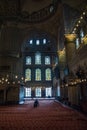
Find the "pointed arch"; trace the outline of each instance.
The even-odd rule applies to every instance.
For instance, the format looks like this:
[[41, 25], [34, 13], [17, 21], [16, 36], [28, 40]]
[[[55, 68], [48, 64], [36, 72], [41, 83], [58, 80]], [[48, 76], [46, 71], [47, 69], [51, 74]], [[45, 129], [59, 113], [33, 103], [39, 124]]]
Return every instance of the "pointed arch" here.
[[29, 68], [25, 70], [25, 81], [31, 81], [31, 68], [30, 70]]
[[45, 71], [45, 80], [49, 80], [47, 81], [51, 80], [51, 69], [49, 68], [48, 67]]
[[35, 71], [35, 80], [37, 81], [41, 81], [41, 69], [37, 68]]

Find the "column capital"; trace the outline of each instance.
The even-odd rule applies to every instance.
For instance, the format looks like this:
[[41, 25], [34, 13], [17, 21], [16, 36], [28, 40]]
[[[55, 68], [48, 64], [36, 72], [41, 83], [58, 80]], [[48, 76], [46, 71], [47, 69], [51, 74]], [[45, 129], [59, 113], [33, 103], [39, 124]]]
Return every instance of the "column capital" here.
[[87, 44], [87, 33], [83, 38], [84, 45], [85, 44]]
[[68, 42], [73, 42], [76, 38], [77, 35], [75, 34], [65, 34], [65, 41]]

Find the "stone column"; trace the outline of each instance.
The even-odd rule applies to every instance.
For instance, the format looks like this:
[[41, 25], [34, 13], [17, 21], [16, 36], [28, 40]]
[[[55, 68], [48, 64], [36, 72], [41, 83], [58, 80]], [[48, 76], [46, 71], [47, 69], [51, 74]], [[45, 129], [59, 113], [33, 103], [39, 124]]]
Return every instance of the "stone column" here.
[[66, 56], [65, 47], [63, 50], [59, 50], [58, 52], [59, 62], [60, 74], [60, 78], [63, 79], [64, 75], [64, 69], [66, 65]]
[[65, 43], [66, 55], [66, 59], [68, 66], [69, 66], [72, 59], [75, 54], [76, 48], [75, 42], [76, 38], [76, 34], [66, 34], [65, 37]]
[[77, 85], [72, 85], [74, 86], [69, 85], [68, 88], [68, 97], [69, 101], [71, 104], [72, 105], [77, 105], [78, 107], [79, 103], [79, 89]]
[[64, 78], [64, 71], [66, 64], [66, 56], [65, 47], [63, 50], [59, 50], [58, 53], [59, 62], [60, 74], [59, 85], [58, 85], [60, 88], [59, 87], [60, 91], [60, 96], [63, 96], [63, 89], [61, 89], [62, 85], [60, 82], [62, 82]]

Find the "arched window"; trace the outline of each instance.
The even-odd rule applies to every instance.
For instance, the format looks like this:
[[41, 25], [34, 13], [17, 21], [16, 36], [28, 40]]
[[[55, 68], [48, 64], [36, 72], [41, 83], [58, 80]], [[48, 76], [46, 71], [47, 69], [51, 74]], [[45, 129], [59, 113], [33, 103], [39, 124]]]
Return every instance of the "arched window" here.
[[83, 39], [84, 35], [83, 29], [81, 27], [80, 33], [81, 43], [83, 43]]
[[45, 59], [45, 65], [49, 65], [50, 63], [50, 56], [46, 56]]
[[31, 69], [26, 69], [25, 72], [25, 81], [31, 81]]
[[50, 79], [51, 81], [51, 69], [49, 68], [48, 67], [45, 71], [45, 79], [49, 81]]
[[36, 53], [35, 56], [35, 64], [41, 64], [41, 54], [40, 53]]
[[46, 39], [43, 39], [43, 44], [46, 44]]
[[36, 40], [36, 45], [39, 45], [40, 44], [40, 40]]
[[35, 80], [37, 81], [41, 81], [41, 70], [40, 69], [36, 69], [35, 72]]
[[30, 40], [29, 43], [32, 44], [33, 44], [33, 40]]
[[28, 56], [26, 58], [26, 65], [31, 65], [31, 58], [32, 57]]
[[76, 49], [78, 49], [80, 45], [80, 43], [79, 38], [76, 38]]
[[84, 36], [84, 33], [82, 28], [81, 27], [80, 34], [81, 38], [85, 37]]

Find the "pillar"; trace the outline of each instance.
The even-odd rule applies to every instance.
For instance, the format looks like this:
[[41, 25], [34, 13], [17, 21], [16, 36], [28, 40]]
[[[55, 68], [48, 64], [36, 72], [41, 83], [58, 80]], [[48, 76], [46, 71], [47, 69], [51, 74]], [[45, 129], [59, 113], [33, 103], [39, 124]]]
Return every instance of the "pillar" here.
[[59, 50], [58, 52], [59, 62], [60, 74], [60, 79], [63, 79], [64, 75], [64, 69], [66, 65], [66, 56], [65, 47], [63, 50]]
[[76, 34], [66, 34], [65, 37], [65, 42], [66, 56], [66, 61], [68, 65], [69, 66], [72, 59], [75, 54], [76, 48], [75, 42], [76, 38]]

